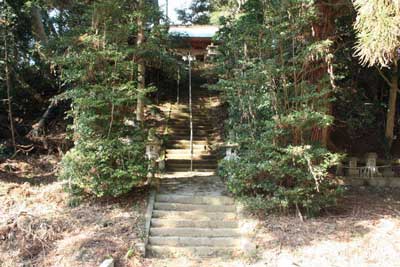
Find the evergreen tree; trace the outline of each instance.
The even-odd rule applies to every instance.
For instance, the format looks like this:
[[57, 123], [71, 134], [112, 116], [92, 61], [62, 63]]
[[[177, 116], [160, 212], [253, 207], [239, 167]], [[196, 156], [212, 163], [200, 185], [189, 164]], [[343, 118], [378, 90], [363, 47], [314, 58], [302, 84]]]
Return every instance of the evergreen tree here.
[[221, 173], [228, 178], [229, 190], [251, 203], [253, 208], [274, 209], [282, 210], [294, 208], [305, 211], [309, 214], [316, 214], [323, 208], [333, 205], [340, 190], [329, 177], [328, 169], [337, 163], [339, 155], [329, 152], [324, 146], [321, 131], [332, 123], [333, 119], [327, 107], [330, 101], [329, 96], [333, 89], [329, 73], [325, 71], [326, 60], [332, 58], [331, 49], [332, 41], [313, 34], [313, 27], [320, 18], [318, 6], [309, 5], [304, 1], [267, 2], [255, 0], [249, 0], [243, 7], [240, 15], [227, 20], [220, 32], [220, 56], [217, 60], [221, 78], [216, 88], [222, 90], [229, 104], [228, 139], [239, 146], [237, 159], [223, 161], [221, 165]]
[[[158, 41], [166, 34], [160, 25], [144, 28], [155, 16], [159, 16], [159, 11], [152, 5], [137, 5], [131, 1], [121, 0], [104, 0], [86, 4], [79, 23], [71, 29], [69, 34], [58, 42], [59, 52], [57, 63], [62, 69], [62, 79], [74, 87], [65, 93], [65, 97], [72, 100], [70, 115], [73, 119], [72, 127], [75, 146], [64, 158], [62, 164], [63, 168], [61, 177], [70, 181], [70, 189], [83, 190], [98, 196], [105, 195], [117, 196], [144, 182], [148, 169], [148, 164], [145, 158], [146, 130], [143, 123], [138, 124], [135, 119], [143, 120], [143, 114], [135, 115], [137, 101], [140, 99], [141, 106], [138, 112], [142, 112], [146, 93], [152, 91], [154, 87], [144, 87], [144, 63], [150, 64], [152, 59], [158, 58], [163, 50]], [[131, 39], [141, 39], [140, 45], [136, 45]], [[145, 44], [144, 39], [148, 40]]]
[[202, 25], [211, 23], [210, 22], [210, 15], [211, 9], [212, 11], [211, 5], [209, 0], [194, 0], [189, 7], [190, 8], [176, 10], [178, 16], [178, 20], [182, 22], [184, 24], [198, 24]]

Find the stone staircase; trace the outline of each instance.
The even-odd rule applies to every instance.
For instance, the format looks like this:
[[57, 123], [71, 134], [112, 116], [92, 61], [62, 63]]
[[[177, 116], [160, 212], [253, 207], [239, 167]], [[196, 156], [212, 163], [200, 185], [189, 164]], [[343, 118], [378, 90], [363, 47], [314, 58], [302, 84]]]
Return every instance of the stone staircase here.
[[147, 249], [148, 256], [155, 257], [177, 257], [182, 256], [191, 258], [204, 257], [221, 257], [233, 255], [237, 252], [240, 240], [240, 233], [238, 229], [238, 223], [236, 220], [236, 208], [232, 199], [225, 196], [192, 195], [165, 193], [156, 194], [156, 199], [151, 221], [150, 234]]
[[[216, 156], [213, 152], [211, 145], [220, 139], [215, 130], [212, 119], [213, 116], [210, 111], [210, 106], [214, 101], [218, 100], [218, 96], [209, 94], [207, 90], [203, 89], [197, 89], [193, 94], [192, 115], [193, 113], [193, 171], [208, 172], [214, 172], [217, 166], [217, 161]], [[166, 146], [166, 164], [167, 172], [181, 172], [190, 170], [190, 117], [188, 101], [184, 99], [184, 104], [177, 105], [175, 110], [172, 110], [168, 128], [169, 137]]]
[[160, 258], [182, 256], [191, 258], [204, 257], [222, 257], [234, 255], [239, 252], [241, 236], [238, 225], [235, 202], [227, 193], [225, 185], [215, 173], [217, 166], [217, 157], [212, 149], [212, 145], [220, 139], [214, 128], [212, 115], [210, 111], [210, 105], [216, 101], [218, 96], [209, 95], [206, 90], [196, 90], [193, 97], [194, 154], [193, 161], [193, 172], [189, 172], [190, 168], [190, 134], [188, 104], [182, 104], [172, 111], [169, 127], [169, 138], [166, 151], [166, 168], [167, 172], [162, 178], [159, 192], [156, 193], [151, 217], [148, 241], [146, 248], [147, 256]]

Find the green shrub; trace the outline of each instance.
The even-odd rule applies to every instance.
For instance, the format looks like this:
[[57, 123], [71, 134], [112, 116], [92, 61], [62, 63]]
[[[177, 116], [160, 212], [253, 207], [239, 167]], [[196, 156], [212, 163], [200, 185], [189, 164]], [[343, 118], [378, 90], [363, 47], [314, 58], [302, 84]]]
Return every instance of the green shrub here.
[[84, 192], [100, 196], [106, 195], [117, 196], [127, 192], [144, 181], [148, 170], [146, 160], [144, 156], [145, 154], [144, 142], [131, 144], [115, 139], [109, 140], [108, 139], [81, 143], [69, 151], [64, 157], [62, 161], [63, 168], [60, 177], [62, 179], [68, 180], [70, 188], [72, 193]]
[[277, 211], [286, 211], [298, 207], [309, 215], [315, 215], [319, 213], [321, 209], [335, 205], [336, 201], [342, 190], [333, 179], [329, 178], [327, 171], [329, 167], [337, 163], [339, 156], [322, 148], [314, 148], [310, 146], [290, 146], [284, 149], [264, 145], [257, 141], [253, 146], [248, 147], [244, 150], [241, 150], [240, 157], [233, 160], [223, 160], [220, 165], [220, 174], [228, 178], [228, 187], [231, 192], [238, 196], [254, 210]]

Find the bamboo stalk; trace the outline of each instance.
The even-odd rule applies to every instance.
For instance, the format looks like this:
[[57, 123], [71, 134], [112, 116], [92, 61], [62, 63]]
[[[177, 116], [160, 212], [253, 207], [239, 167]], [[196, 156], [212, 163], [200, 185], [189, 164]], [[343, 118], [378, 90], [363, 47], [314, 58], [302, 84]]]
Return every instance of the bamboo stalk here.
[[5, 71], [6, 79], [7, 95], [8, 111], [8, 115], [12, 140], [12, 144], [14, 149], [14, 153], [16, 153], [17, 149], [16, 145], [15, 134], [14, 124], [12, 110], [12, 102], [11, 89], [12, 85], [11, 84], [11, 80], [9, 68], [8, 44], [7, 39], [7, 35], [4, 35], [4, 42], [5, 58], [4, 56], [5, 62]]

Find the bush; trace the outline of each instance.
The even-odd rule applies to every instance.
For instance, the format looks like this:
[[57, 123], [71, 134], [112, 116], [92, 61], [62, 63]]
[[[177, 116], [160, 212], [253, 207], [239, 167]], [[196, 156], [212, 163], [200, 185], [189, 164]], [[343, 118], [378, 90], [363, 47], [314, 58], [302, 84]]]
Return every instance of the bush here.
[[336, 204], [336, 200], [342, 191], [337, 185], [333, 179], [329, 178], [327, 171], [329, 167], [337, 163], [339, 156], [329, 152], [322, 148], [314, 148], [310, 146], [289, 146], [284, 149], [255, 143], [254, 146], [248, 147], [244, 150], [241, 150], [240, 157], [233, 160], [223, 160], [220, 165], [220, 174], [228, 178], [228, 189], [247, 203], [252, 210], [279, 211], [287, 211], [296, 207], [305, 211], [308, 215], [313, 216], [319, 213], [321, 209], [332, 206]]
[[144, 142], [138, 143], [128, 143], [117, 140], [109, 140], [98, 140], [91, 142], [81, 143], [69, 151], [64, 157], [62, 161], [63, 168], [60, 177], [68, 181], [72, 193], [84, 192], [100, 196], [106, 195], [117, 196], [127, 192], [142, 182], [148, 171], [145, 156]]

